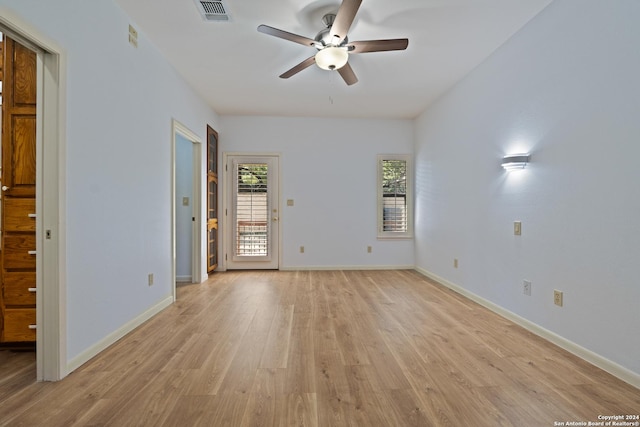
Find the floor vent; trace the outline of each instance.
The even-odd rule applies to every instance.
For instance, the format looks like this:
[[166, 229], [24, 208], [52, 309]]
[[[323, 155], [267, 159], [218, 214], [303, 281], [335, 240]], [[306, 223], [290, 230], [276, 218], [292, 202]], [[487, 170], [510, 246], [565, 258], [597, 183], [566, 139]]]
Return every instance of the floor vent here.
[[201, 15], [205, 21], [222, 22], [230, 21], [230, 16], [228, 12], [228, 9], [223, 1], [217, 1], [195, 0], [196, 4]]

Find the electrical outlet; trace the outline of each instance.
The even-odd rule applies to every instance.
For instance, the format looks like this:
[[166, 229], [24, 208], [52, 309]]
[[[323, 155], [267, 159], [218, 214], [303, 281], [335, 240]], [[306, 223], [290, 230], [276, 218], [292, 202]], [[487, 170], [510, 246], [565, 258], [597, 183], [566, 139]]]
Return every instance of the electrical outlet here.
[[305, 251], [305, 250], [304, 246], [300, 246], [300, 253], [304, 253]]
[[372, 253], [372, 246], [367, 246], [367, 253]]
[[524, 280], [523, 283], [523, 293], [528, 296], [531, 296], [531, 287], [532, 285], [530, 281]]
[[148, 285], [151, 286], [154, 284], [154, 275], [155, 274], [151, 273], [149, 274], [148, 275]]
[[554, 304], [561, 307], [563, 306], [563, 292], [558, 290], [554, 290]]
[[453, 262], [453, 266], [454, 268], [458, 268], [459, 263], [457, 258], [454, 258]]

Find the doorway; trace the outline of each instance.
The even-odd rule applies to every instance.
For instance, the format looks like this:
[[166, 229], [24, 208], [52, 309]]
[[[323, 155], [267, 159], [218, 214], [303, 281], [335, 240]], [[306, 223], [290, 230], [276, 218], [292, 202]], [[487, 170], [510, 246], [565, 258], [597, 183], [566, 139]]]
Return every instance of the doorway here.
[[176, 137], [176, 154], [175, 158], [176, 166], [176, 202], [176, 282], [181, 283], [192, 283], [195, 277], [194, 272], [194, 235], [196, 231], [194, 224], [196, 214], [193, 207], [194, 201], [194, 144], [179, 133]]
[[[60, 96], [66, 89], [59, 76], [65, 75], [65, 59], [61, 48], [18, 17], [6, 12], [0, 19], [0, 31], [21, 46], [19, 56], [35, 65], [35, 77], [32, 88], [35, 88], [35, 116], [28, 132], [23, 134], [19, 139], [31, 132], [34, 140], [29, 143], [35, 150], [30, 154], [35, 160], [33, 174], [35, 174], [35, 212], [30, 205], [29, 212], [22, 212], [32, 223], [35, 233], [34, 239], [35, 253], [32, 248], [26, 251], [27, 255], [35, 258], [35, 288], [31, 285], [26, 289], [30, 293], [35, 293], [35, 322], [29, 324], [34, 325], [36, 348], [36, 380], [58, 380], [67, 375], [66, 350], [66, 325], [65, 321], [66, 301], [64, 282], [65, 268], [65, 235], [64, 222], [59, 219], [64, 215], [65, 193], [59, 190], [65, 188], [64, 176], [59, 153], [65, 151], [62, 136], [66, 130], [59, 111], [64, 109], [64, 103]], [[24, 193], [25, 173], [15, 174], [18, 170], [24, 171], [24, 162], [14, 158], [20, 168], [14, 169], [14, 178], [5, 177], [5, 182], [13, 182], [19, 186], [6, 185], [14, 198], [28, 199], [32, 195]], [[21, 86], [14, 94], [12, 103], [22, 104], [26, 94]], [[27, 124], [20, 116], [20, 111], [16, 110], [15, 122], [25, 128]], [[10, 66], [10, 61], [18, 61], [15, 55], [2, 66]], [[22, 267], [12, 267], [12, 273], [19, 273]]]
[[202, 194], [202, 181], [204, 174], [204, 170], [202, 162], [202, 141], [195, 133], [174, 119], [172, 125], [173, 156], [172, 165], [173, 170], [172, 195], [172, 237], [173, 281], [174, 285], [173, 292], [174, 302], [176, 298], [176, 292], [175, 285], [177, 281], [183, 282], [200, 283], [207, 278], [206, 271], [203, 267], [206, 262], [203, 253], [204, 231], [202, 224], [203, 213]]
[[226, 191], [226, 228], [227, 232], [225, 250], [226, 264], [228, 269], [279, 269], [279, 248], [280, 233], [279, 202], [279, 155], [225, 155]]

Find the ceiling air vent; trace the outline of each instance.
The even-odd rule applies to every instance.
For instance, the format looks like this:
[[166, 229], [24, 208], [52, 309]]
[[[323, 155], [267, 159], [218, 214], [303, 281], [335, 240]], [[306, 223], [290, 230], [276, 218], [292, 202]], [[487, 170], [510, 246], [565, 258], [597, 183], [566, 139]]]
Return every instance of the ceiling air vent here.
[[229, 21], [230, 17], [228, 13], [228, 9], [223, 1], [215, 1], [195, 0], [198, 9], [204, 20], [209, 21], [222, 22]]

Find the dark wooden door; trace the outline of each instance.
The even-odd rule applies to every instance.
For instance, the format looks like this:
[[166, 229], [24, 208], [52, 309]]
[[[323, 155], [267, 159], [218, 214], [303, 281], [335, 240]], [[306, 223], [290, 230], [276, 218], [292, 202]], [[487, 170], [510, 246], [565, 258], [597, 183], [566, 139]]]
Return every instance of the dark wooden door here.
[[208, 125], [207, 128], [207, 234], [208, 238], [207, 251], [207, 272], [210, 273], [215, 270], [218, 264], [218, 169], [217, 165], [218, 161], [218, 133]]
[[0, 273], [2, 277], [2, 290], [0, 294], [1, 326], [0, 342], [8, 343], [25, 342], [34, 342], [36, 338], [35, 328], [36, 318], [36, 244], [35, 237], [36, 223], [35, 219], [36, 195], [36, 130], [37, 66], [36, 53], [5, 36], [3, 41], [2, 130], [2, 172], [1, 176], [2, 194], [2, 232], [0, 264]]

